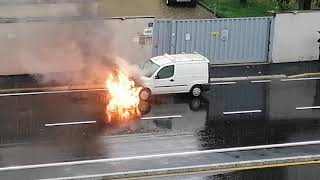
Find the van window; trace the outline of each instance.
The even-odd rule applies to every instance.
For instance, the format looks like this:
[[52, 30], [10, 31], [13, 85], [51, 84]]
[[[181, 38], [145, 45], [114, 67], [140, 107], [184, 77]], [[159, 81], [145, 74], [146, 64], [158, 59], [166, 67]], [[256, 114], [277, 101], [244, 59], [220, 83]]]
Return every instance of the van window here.
[[158, 73], [158, 75], [157, 73], [158, 79], [163, 79], [172, 77], [174, 74], [174, 65], [169, 65], [171, 66], [166, 66], [161, 69]]
[[143, 65], [142, 69], [143, 75], [146, 77], [151, 77], [160, 66], [156, 64], [150, 60], [149, 60]]

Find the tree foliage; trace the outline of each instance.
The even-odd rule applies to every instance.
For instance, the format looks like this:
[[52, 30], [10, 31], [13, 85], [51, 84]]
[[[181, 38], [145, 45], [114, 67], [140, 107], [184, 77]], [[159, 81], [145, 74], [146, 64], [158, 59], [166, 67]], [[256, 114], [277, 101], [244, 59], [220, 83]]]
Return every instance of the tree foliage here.
[[279, 12], [283, 11], [286, 11], [292, 9], [292, 7], [295, 2], [295, 0], [276, 0], [277, 4], [276, 11], [281, 11]]
[[240, 0], [240, 4], [244, 7], [248, 6], [247, 5], [247, 0]]
[[299, 0], [299, 10], [310, 10], [311, 8], [311, 6], [312, 0]]
[[297, 10], [308, 10], [320, 8], [320, 0], [276, 0], [277, 4], [276, 10], [282, 12], [280, 11]]

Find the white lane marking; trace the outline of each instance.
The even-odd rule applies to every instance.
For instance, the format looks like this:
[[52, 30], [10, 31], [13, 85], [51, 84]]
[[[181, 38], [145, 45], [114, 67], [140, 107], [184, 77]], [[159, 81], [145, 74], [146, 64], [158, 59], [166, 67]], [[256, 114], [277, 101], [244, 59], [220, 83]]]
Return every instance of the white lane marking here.
[[54, 91], [45, 91], [31, 92], [15, 93], [10, 93], [0, 94], [0, 97], [11, 96], [15, 96], [32, 95], [49, 94], [67, 93], [77, 92], [81, 92], [96, 91], [104, 91], [107, 89], [87, 89], [85, 90], [64, 90], [58, 91], [60, 90]]
[[180, 115], [173, 115], [169, 116], [162, 116], [148, 117], [142, 117], [141, 120], [147, 120], [160, 119], [164, 119], [177, 118], [181, 118], [184, 116]]
[[309, 107], [296, 107], [296, 110], [302, 110], [315, 109], [320, 109], [320, 106], [311, 106]]
[[219, 82], [215, 83], [209, 83], [212, 85], [224, 85], [235, 84], [238, 82]]
[[260, 145], [254, 146], [236, 147], [232, 148], [216, 149], [200, 151], [190, 151], [173, 153], [163, 154], [156, 154], [137, 156], [132, 156], [116, 158], [102, 159], [85, 160], [79, 161], [59, 162], [55, 163], [39, 164], [29, 165], [4, 167], [0, 168], [0, 171], [18, 170], [27, 169], [43, 168], [50, 167], [64, 166], [79, 165], [85, 164], [100, 163], [108, 162], [121, 161], [127, 160], [146, 159], [152, 158], [171, 157], [175, 156], [196, 155], [200, 154], [217, 153], [233, 152], [240, 151], [256, 150], [263, 149], [279, 148], [290, 147], [301, 146], [314, 145], [318, 145], [320, 144], [320, 140], [314, 140], [316, 141], [311, 141], [295, 142], [278, 144]]
[[271, 82], [271, 80], [255, 80], [251, 81], [251, 83], [264, 83]]
[[237, 111], [227, 112], [223, 112], [224, 115], [236, 114], [240, 114], [253, 113], [259, 113], [263, 111], [259, 110], [249, 110], [247, 111]]
[[[320, 157], [320, 155], [306, 155], [302, 156], [285, 157], [265, 159], [253, 160], [249, 160], [237, 162], [229, 162], [223, 163], [209, 164], [189, 166], [184, 166], [168, 168], [163, 168], [143, 170], [139, 170], [122, 172], [106, 173], [100, 174], [84, 175], [65, 177], [54, 178], [40, 179], [41, 180], [60, 180], [83, 179], [91, 179], [104, 177], [117, 178], [117, 176], [125, 177], [123, 179], [127, 177], [131, 175], [137, 175], [132, 178], [137, 179], [142, 177], [146, 177], [147, 173], [150, 178], [154, 175], [162, 175], [158, 172], [165, 172], [165, 174], [174, 173], [181, 173], [181, 174], [194, 172], [195, 173], [199, 172], [199, 169], [206, 171], [212, 170], [212, 172], [217, 172], [216, 169], [209, 169], [216, 167], [223, 167], [232, 168], [232, 166], [236, 167], [240, 167], [239, 165], [245, 164], [248, 166], [266, 165], [274, 163], [277, 164], [282, 164], [290, 162], [296, 162], [310, 160], [308, 161], [314, 160], [318, 160]], [[223, 169], [218, 169], [218, 172], [224, 172]], [[186, 173], [186, 168], [188, 170]], [[127, 176], [122, 176], [125, 174]], [[140, 176], [138, 175], [143, 174]]]
[[320, 77], [313, 77], [311, 78], [294, 78], [282, 79], [279, 81], [296, 81], [311, 80], [316, 80], [320, 79]]
[[95, 121], [82, 121], [80, 122], [75, 122], [61, 123], [46, 124], [45, 123], [45, 127], [60, 126], [73, 125], [88, 124], [92, 124], [97, 122]]

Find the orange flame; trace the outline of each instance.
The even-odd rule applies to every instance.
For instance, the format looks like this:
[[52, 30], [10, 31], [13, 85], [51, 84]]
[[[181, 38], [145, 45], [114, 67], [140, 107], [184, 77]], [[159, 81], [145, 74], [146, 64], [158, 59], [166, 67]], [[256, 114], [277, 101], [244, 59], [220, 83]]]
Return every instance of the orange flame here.
[[134, 81], [129, 79], [127, 75], [123, 72], [122, 71], [118, 71], [114, 76], [114, 74], [110, 74], [106, 81], [105, 85], [108, 90], [108, 92], [110, 95], [110, 100], [108, 104], [106, 109], [106, 113], [108, 117], [108, 119], [109, 123], [113, 117], [117, 115], [117, 119], [124, 120], [128, 120], [134, 116], [139, 116], [140, 112], [138, 108], [139, 100], [139, 93], [141, 89], [141, 87], [135, 87], [135, 85]]

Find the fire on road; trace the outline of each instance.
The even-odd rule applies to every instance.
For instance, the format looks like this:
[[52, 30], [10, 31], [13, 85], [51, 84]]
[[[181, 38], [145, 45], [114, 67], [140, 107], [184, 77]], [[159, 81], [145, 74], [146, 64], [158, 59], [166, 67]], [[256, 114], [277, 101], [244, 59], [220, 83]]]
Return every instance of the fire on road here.
[[140, 117], [141, 114], [138, 107], [139, 103], [139, 92], [141, 89], [141, 87], [135, 87], [135, 83], [132, 79], [131, 81], [128, 76], [124, 71], [119, 70], [114, 73], [109, 75], [106, 81], [106, 88], [108, 91], [110, 98], [106, 108], [106, 112], [108, 121], [109, 122], [116, 119], [121, 122], [125, 122], [131, 119], [135, 119], [135, 117]]

